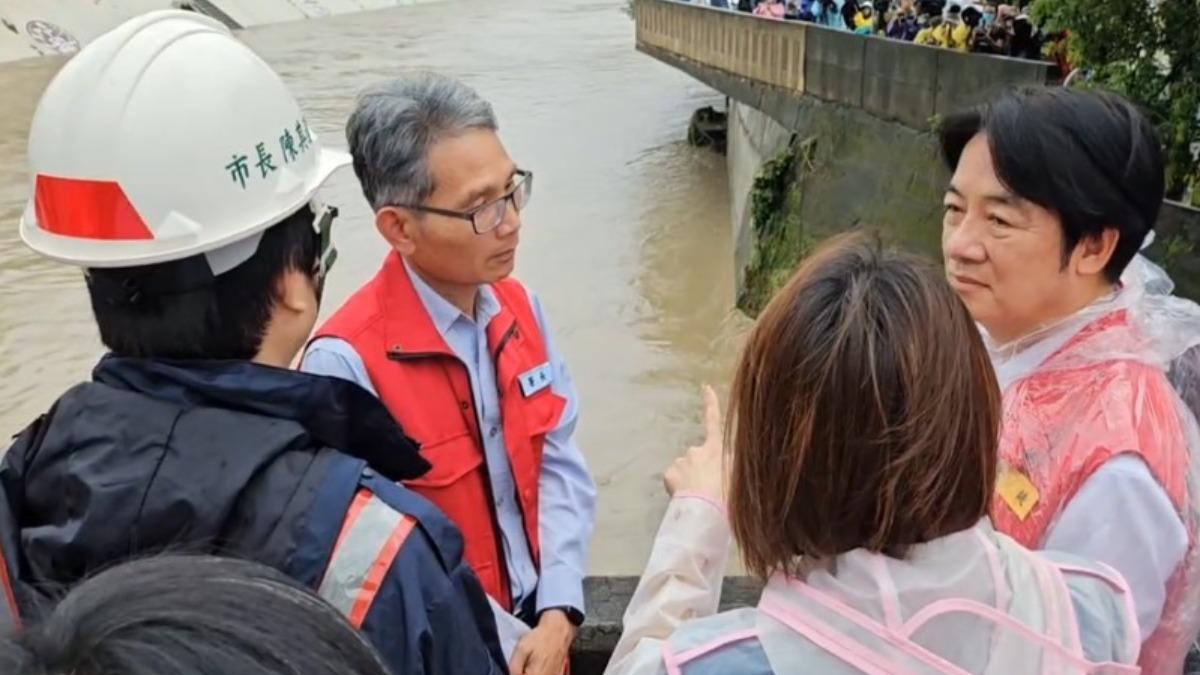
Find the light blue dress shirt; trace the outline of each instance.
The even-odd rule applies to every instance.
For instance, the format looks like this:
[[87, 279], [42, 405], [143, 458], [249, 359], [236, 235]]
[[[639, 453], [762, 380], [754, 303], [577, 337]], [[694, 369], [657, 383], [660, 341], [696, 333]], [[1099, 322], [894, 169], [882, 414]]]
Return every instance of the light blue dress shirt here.
[[[559, 424], [547, 434], [539, 480], [539, 526], [541, 569], [535, 568], [524, 528], [501, 424], [501, 410], [495, 378], [495, 367], [487, 345], [486, 328], [501, 308], [490, 286], [480, 286], [476, 304], [476, 316], [473, 320], [432, 289], [406, 262], [404, 267], [436, 329], [467, 370], [477, 406], [477, 413], [515, 606], [519, 607], [535, 593], [536, 610], [564, 606], [584, 612], [583, 581], [594, 522], [595, 486], [584, 459], [573, 438], [578, 416], [578, 400], [569, 372], [554, 347], [540, 302], [530, 291], [530, 301], [545, 344], [553, 375], [552, 390], [567, 401]], [[311, 343], [300, 366], [306, 372], [352, 380], [373, 393], [377, 393], [360, 356], [349, 343], [338, 338], [323, 337]]]

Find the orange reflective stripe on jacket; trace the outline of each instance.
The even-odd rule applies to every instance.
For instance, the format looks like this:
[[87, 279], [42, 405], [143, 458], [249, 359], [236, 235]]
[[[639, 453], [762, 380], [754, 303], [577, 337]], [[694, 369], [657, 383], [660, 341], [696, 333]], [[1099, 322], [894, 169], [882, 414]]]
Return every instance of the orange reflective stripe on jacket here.
[[20, 629], [22, 625], [21, 617], [6, 559], [3, 550], [0, 550], [0, 591], [3, 595], [5, 611], [0, 613], [0, 628], [7, 628]]
[[415, 520], [397, 511], [366, 490], [360, 490], [351, 505], [332, 553], [328, 567], [318, 589], [319, 594], [344, 614], [355, 628], [361, 627], [382, 584], [405, 541], [415, 525]]

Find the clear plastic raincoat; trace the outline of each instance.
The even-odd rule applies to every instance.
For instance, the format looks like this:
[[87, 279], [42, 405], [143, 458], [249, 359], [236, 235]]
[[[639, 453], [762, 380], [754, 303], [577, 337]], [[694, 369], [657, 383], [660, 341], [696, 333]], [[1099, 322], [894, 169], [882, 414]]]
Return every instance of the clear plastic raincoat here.
[[999, 675], [1042, 673], [1112, 675], [1138, 672], [1136, 665], [1140, 642], [1132, 601], [1121, 577], [1110, 569], [1065, 555], [1031, 553], [981, 520], [978, 526], [913, 548], [904, 561], [856, 549], [797, 579], [777, 575], [767, 584], [758, 607], [715, 614], [730, 537], [723, 510], [700, 496], [677, 495], [668, 508], [646, 569], [625, 616], [625, 629], [606, 675], [721, 675], [786, 673], [905, 675], [985, 673]]
[[[1196, 453], [1200, 450], [1196, 421], [1200, 392], [1200, 305], [1171, 295], [1172, 283], [1162, 270], [1138, 255], [1128, 268], [1117, 290], [1066, 319], [1006, 346], [988, 344], [1005, 399], [1000, 451], [1001, 467], [992, 514], [997, 528], [1028, 547], [1041, 547], [1080, 488], [1109, 461], [1128, 454], [1141, 459], [1175, 508], [1189, 538], [1188, 550], [1168, 582], [1161, 618], [1143, 646], [1141, 663], [1145, 673], [1180, 673], [1187, 649], [1200, 628], [1200, 565], [1195, 551], [1198, 517]], [[1134, 544], [1116, 530], [1111, 533], [1114, 558]]]

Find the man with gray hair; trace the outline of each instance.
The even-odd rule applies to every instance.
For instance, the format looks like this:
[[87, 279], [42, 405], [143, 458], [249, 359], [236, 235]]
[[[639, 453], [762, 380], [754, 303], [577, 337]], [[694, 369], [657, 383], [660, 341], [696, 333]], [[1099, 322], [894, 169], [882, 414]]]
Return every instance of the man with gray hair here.
[[584, 608], [582, 583], [594, 520], [595, 485], [574, 440], [578, 403], [569, 372], [553, 346], [539, 299], [511, 277], [524, 210], [531, 196], [533, 176], [513, 163], [500, 140], [492, 107], [469, 87], [446, 77], [425, 73], [395, 79], [364, 92], [347, 124], [347, 135], [356, 173], [375, 214], [375, 226], [391, 248], [380, 271], [318, 331], [302, 363], [307, 371], [351, 379], [375, 393], [420, 446], [431, 472], [405, 484], [440, 507], [463, 532], [467, 560], [496, 605], [501, 625], [514, 623], [509, 613], [532, 628], [510, 646], [511, 670], [517, 675], [561, 675]]

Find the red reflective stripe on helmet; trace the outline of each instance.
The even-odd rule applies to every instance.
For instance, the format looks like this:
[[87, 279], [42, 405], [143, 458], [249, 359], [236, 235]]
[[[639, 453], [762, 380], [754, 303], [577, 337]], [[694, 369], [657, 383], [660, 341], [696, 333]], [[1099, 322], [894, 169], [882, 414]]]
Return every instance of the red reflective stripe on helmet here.
[[115, 241], [128, 240], [153, 240], [153, 235], [117, 183], [109, 181], [81, 180], [40, 175], [36, 177], [35, 204], [38, 227], [53, 234], [79, 238]]

